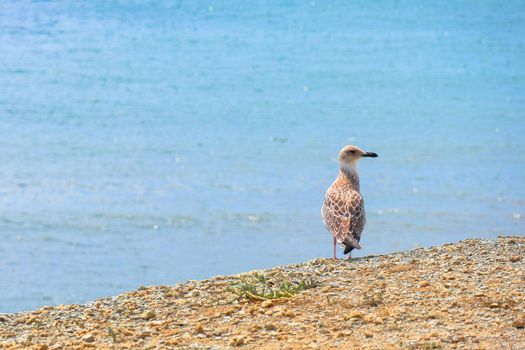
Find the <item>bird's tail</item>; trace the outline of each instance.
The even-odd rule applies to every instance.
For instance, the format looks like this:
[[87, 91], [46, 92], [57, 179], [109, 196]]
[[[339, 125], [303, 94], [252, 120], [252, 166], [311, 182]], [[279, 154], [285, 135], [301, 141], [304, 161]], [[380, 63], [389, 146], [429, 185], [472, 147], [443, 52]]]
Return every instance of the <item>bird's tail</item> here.
[[350, 237], [347, 237], [343, 243], [345, 245], [344, 254], [346, 254], [350, 252], [355, 248], [356, 249], [361, 249], [361, 247], [358, 242], [354, 238]]

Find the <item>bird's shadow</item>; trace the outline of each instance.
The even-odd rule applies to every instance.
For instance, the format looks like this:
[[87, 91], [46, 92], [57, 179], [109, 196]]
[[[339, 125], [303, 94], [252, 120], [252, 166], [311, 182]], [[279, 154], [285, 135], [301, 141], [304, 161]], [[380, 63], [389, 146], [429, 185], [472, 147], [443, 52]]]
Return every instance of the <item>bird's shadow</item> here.
[[373, 259], [377, 257], [376, 255], [370, 255], [368, 256], [360, 257], [348, 259], [347, 258], [341, 259], [336, 259], [342, 261], [349, 263], [355, 263], [363, 261], [367, 261]]

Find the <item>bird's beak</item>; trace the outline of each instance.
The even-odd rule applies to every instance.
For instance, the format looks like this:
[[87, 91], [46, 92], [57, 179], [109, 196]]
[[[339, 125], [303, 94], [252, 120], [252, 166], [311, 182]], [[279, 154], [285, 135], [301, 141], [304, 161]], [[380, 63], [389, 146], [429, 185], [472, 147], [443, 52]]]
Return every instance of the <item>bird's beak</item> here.
[[376, 153], [372, 152], [365, 152], [367, 153], [363, 154], [363, 157], [378, 157], [378, 155]]

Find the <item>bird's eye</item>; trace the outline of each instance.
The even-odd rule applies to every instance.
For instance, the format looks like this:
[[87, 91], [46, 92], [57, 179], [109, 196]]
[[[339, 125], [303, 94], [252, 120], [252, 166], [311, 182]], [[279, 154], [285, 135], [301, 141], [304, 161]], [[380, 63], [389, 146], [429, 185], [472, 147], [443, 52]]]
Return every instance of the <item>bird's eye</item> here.
[[353, 150], [351, 151], [349, 152], [353, 154], [356, 152]]

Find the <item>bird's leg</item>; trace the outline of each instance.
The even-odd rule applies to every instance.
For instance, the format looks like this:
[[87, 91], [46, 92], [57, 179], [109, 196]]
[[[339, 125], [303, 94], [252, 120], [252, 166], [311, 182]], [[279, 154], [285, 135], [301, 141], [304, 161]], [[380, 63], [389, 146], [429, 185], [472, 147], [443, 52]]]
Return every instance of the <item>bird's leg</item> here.
[[333, 240], [333, 258], [334, 260], [337, 259], [336, 254], [336, 239], [334, 235]]

